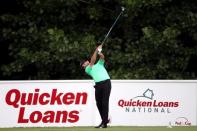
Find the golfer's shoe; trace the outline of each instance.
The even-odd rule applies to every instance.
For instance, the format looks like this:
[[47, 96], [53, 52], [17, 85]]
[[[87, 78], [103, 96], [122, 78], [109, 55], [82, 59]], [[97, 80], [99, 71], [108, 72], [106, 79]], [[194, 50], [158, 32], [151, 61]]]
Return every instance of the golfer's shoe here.
[[95, 127], [96, 128], [107, 128], [107, 124], [101, 123], [101, 124]]

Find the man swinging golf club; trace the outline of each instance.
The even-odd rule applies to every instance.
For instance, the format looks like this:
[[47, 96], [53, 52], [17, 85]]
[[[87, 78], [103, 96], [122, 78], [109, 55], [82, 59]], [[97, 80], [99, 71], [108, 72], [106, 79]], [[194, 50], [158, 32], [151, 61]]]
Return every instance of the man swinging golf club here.
[[[125, 9], [124, 7], [121, 7], [121, 11], [120, 13], [109, 30], [101, 44], [97, 47], [92, 56], [90, 61], [87, 60], [80, 65], [85, 69], [85, 72], [93, 78], [95, 82], [95, 92], [96, 104], [100, 114], [102, 120], [101, 124], [95, 127], [96, 128], [107, 128], [107, 124], [109, 123], [108, 115], [109, 109], [109, 100], [111, 89], [111, 83], [109, 75], [104, 66], [105, 61], [104, 58], [105, 58], [102, 52], [102, 47], [109, 35], [115, 25], [120, 17], [123, 13]], [[100, 58], [96, 64], [95, 64], [97, 57], [98, 54]]]
[[[95, 82], [95, 94], [96, 104], [100, 114], [102, 120], [101, 124], [95, 127], [96, 128], [107, 128], [107, 124], [109, 123], [108, 115], [109, 109], [109, 100], [111, 89], [111, 83], [110, 78], [107, 71], [106, 70], [104, 66], [104, 62], [105, 62], [103, 53], [101, 52], [102, 46], [103, 45], [99, 45], [94, 52], [91, 58], [90, 63], [88, 60], [82, 63], [82, 67], [86, 70], [84, 71], [93, 78]], [[96, 64], [95, 64], [97, 57], [98, 54], [99, 58], [99, 59]]]

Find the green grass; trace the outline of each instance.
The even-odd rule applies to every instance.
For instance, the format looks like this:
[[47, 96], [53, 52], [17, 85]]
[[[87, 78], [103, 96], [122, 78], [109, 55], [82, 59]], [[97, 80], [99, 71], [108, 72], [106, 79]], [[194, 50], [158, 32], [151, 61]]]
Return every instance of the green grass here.
[[171, 128], [163, 127], [109, 127], [106, 129], [96, 129], [93, 127], [68, 127], [66, 128], [67, 127], [61, 128], [50, 128], [52, 127], [46, 128], [48, 127], [42, 128], [0, 128], [0, 131], [197, 131], [197, 126], [192, 126], [190, 127], [175, 127]]

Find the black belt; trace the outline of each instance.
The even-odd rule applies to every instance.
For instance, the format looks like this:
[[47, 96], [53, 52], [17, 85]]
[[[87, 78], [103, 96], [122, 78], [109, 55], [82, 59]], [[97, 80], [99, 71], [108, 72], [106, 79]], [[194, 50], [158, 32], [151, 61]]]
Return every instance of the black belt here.
[[97, 82], [96, 81], [96, 85], [99, 85], [104, 83], [110, 80], [111, 79], [108, 79], [103, 81]]

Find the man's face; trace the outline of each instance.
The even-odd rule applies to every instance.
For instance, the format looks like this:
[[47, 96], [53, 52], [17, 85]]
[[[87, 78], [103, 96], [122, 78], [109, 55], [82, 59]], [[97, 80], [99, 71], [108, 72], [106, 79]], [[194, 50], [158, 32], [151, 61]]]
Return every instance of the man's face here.
[[88, 60], [84, 62], [82, 66], [85, 70], [86, 66], [90, 65], [89, 64], [89, 61]]

